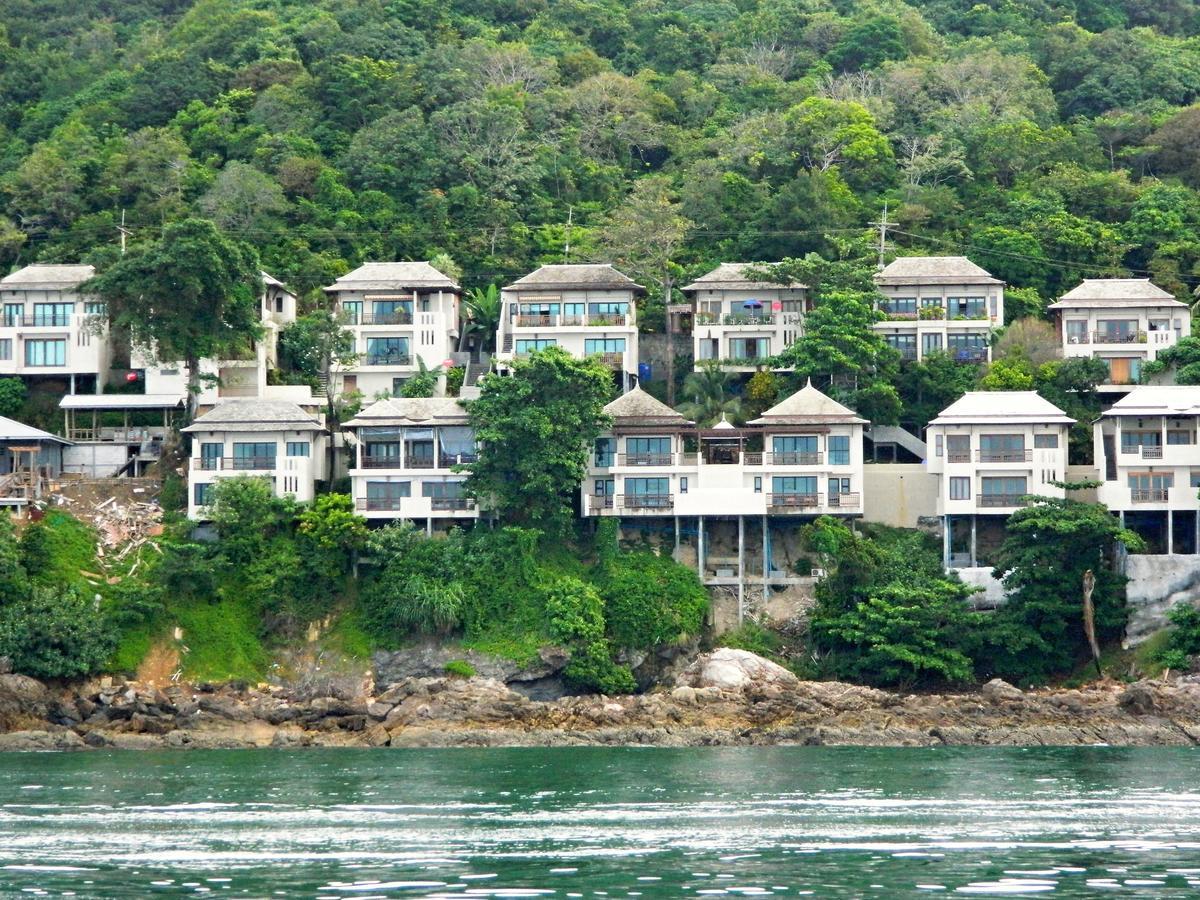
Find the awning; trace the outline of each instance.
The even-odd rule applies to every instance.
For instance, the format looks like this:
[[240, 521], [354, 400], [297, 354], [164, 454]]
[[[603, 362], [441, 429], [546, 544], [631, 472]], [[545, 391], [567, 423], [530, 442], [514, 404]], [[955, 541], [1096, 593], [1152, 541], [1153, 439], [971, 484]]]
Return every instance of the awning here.
[[174, 394], [68, 394], [62, 398], [59, 405], [61, 409], [84, 410], [163, 409], [179, 408], [183, 406], [184, 399]]

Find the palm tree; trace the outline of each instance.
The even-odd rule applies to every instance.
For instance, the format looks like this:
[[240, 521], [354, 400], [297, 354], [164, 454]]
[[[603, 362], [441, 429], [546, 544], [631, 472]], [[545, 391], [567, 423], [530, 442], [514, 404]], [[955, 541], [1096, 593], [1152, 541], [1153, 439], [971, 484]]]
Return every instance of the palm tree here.
[[701, 426], [709, 426], [724, 417], [731, 422], [740, 421], [743, 415], [742, 400], [731, 393], [733, 378], [716, 364], [707, 364], [703, 368], [688, 375], [683, 382], [682, 391], [687, 400], [678, 407], [678, 411]]
[[460, 338], [459, 351], [464, 350], [469, 336], [473, 334], [482, 335], [481, 346], [483, 350], [494, 350], [496, 331], [500, 321], [502, 308], [500, 292], [496, 284], [491, 284], [485, 289], [474, 288], [463, 298], [466, 314]]

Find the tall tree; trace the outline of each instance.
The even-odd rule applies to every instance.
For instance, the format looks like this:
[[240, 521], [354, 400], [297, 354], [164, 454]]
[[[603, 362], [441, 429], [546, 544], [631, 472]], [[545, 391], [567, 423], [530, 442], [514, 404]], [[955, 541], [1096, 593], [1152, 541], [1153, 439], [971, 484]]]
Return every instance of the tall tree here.
[[183, 360], [188, 370], [188, 419], [194, 415], [200, 380], [199, 366], [201, 358], [217, 358], [236, 351], [261, 333], [259, 307], [262, 285], [257, 252], [250, 245], [224, 236], [210, 221], [191, 218], [165, 227], [160, 239], [135, 247], [105, 272], [90, 280], [81, 290], [104, 299], [112, 326], [127, 332], [133, 344], [150, 348], [158, 360]]
[[511, 377], [489, 376], [482, 381], [480, 397], [469, 405], [469, 416], [479, 442], [486, 450], [471, 467], [466, 483], [468, 494], [492, 506], [505, 521], [537, 527], [552, 533], [561, 533], [570, 525], [573, 497], [586, 473], [588, 455], [608, 419], [602, 410], [613, 394], [612, 373], [596, 359], [576, 360], [561, 348], [553, 347], [514, 361]]

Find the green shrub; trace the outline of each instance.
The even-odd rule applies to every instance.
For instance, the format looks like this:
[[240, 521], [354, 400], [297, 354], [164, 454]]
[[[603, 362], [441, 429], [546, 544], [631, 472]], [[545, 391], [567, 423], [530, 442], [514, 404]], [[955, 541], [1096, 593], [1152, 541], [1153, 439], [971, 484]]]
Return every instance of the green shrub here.
[[174, 472], [169, 472], [164, 476], [159, 496], [159, 503], [165, 514], [178, 513], [185, 511], [187, 507], [187, 482]]
[[25, 527], [20, 539], [20, 559], [26, 573], [30, 578], [39, 579], [45, 576], [51, 571], [53, 564], [53, 557], [46, 525], [42, 522], [34, 522]]
[[449, 660], [444, 666], [444, 671], [447, 675], [462, 678], [471, 678], [476, 675], [476, 671], [472, 665], [465, 660], [457, 660]]
[[546, 611], [549, 621], [551, 635], [558, 641], [565, 644], [577, 642], [590, 643], [603, 638], [605, 624], [603, 612], [603, 602], [595, 588], [574, 577], [564, 577], [557, 580], [546, 594]]
[[1190, 656], [1200, 654], [1200, 608], [1185, 603], [1175, 606], [1167, 616], [1173, 627], [1168, 632], [1166, 645], [1159, 654], [1159, 660], [1166, 668], [1177, 669], [1188, 669]]
[[636, 681], [628, 667], [616, 664], [612, 659], [610, 646], [607, 641], [597, 640], [572, 653], [572, 658], [563, 672], [564, 679], [568, 686], [579, 691], [596, 691], [607, 694], [625, 694], [634, 692], [637, 688]]
[[608, 635], [616, 647], [647, 648], [678, 641], [681, 637], [700, 634], [708, 606], [708, 595], [695, 572], [671, 559], [648, 552], [624, 554], [610, 565], [600, 584]]
[[99, 610], [98, 603], [73, 587], [37, 586], [28, 597], [0, 606], [0, 656], [9, 656], [16, 672], [39, 678], [67, 678], [84, 676], [100, 671], [116, 646], [115, 634], [111, 624]]

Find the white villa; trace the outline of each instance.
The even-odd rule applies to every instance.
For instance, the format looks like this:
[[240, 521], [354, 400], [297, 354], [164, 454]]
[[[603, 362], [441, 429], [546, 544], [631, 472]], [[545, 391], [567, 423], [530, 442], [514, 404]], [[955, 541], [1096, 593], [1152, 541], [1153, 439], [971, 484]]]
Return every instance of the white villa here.
[[[280, 330], [297, 319], [297, 299], [284, 284], [267, 273], [261, 272], [264, 289], [260, 302], [260, 314], [264, 335], [250, 344], [240, 359], [201, 359], [202, 378], [196, 404], [203, 409], [228, 398], [250, 398], [303, 400], [311, 391], [306, 386], [268, 385], [268, 372], [278, 367], [278, 339]], [[156, 361], [150, 353], [133, 349], [131, 353], [131, 368], [143, 372], [144, 390], [147, 395], [187, 397], [188, 373], [184, 362]]]
[[1138, 382], [1143, 362], [1155, 360], [1159, 352], [1176, 344], [1180, 338], [1191, 335], [1191, 314], [1188, 306], [1146, 279], [1115, 279], [1086, 279], [1049, 307], [1055, 313], [1065, 357], [1094, 357], [1103, 360], [1110, 369], [1110, 385], [1128, 385]]
[[596, 355], [621, 375], [621, 388], [626, 391], [635, 383], [638, 370], [638, 341], [635, 298], [646, 290], [608, 264], [580, 264], [576, 265], [545, 265], [507, 286], [502, 291], [503, 308], [497, 336], [497, 358], [502, 369], [505, 362], [550, 346], [560, 346], [577, 359]]
[[424, 522], [429, 533], [436, 523], [445, 525], [477, 519], [480, 513], [474, 500], [464, 495], [462, 488], [466, 475], [454, 467], [474, 462], [477, 457], [475, 437], [466, 412], [456, 398], [392, 398], [374, 402], [343, 426], [352, 437], [347, 441], [353, 455], [349, 471], [356, 510], [369, 520], [384, 521], [401, 519]]
[[943, 352], [964, 363], [982, 363], [990, 360], [990, 340], [992, 331], [1004, 325], [1003, 283], [965, 257], [898, 257], [874, 277], [881, 296], [877, 307], [888, 317], [874, 326], [906, 361], [920, 360], [930, 353]]
[[927, 427], [928, 471], [939, 476], [937, 513], [943, 520], [944, 559], [947, 567], [976, 567], [1000, 541], [1006, 517], [1027, 504], [1026, 494], [1063, 498], [1064, 490], [1051, 483], [1065, 481], [1068, 458], [1068, 430], [1075, 420], [1031, 390], [1002, 392], [969, 392], [941, 412]]
[[807, 286], [800, 283], [783, 284], [751, 279], [746, 272], [761, 264], [743, 263], [723, 263], [682, 289], [693, 302], [693, 334], [694, 356], [697, 367], [708, 361], [720, 361], [722, 367], [734, 371], [752, 371], [761, 360], [778, 355], [801, 335], [805, 313], [810, 309]]
[[1200, 452], [1197, 441], [1197, 428], [1200, 423], [1200, 386], [1138, 386], [1111, 406], [1094, 424], [1094, 458], [1103, 481], [1098, 491], [1098, 500], [1120, 516], [1122, 522], [1146, 539], [1153, 553], [1200, 553]]
[[321, 415], [288, 401], [233, 399], [222, 402], [180, 431], [192, 435], [192, 452], [189, 469], [188, 518], [203, 519], [211, 485], [223, 477], [252, 476], [269, 479], [277, 496], [293, 495], [300, 502], [311, 501], [315, 493], [315, 482], [327, 480], [327, 435]]
[[384, 394], [397, 397], [404, 382], [419, 372], [422, 361], [428, 370], [441, 372], [447, 360], [453, 360], [459, 331], [461, 289], [455, 281], [426, 262], [367, 262], [325, 288], [354, 338], [354, 347], [360, 358], [354, 366], [334, 374], [337, 389], [344, 393], [360, 390], [368, 399]]
[[71, 395], [79, 392], [100, 393], [109, 376], [110, 350], [104, 304], [79, 294], [79, 286], [95, 274], [94, 267], [86, 265], [32, 264], [0, 279], [0, 376], [20, 376], [27, 379], [54, 378], [65, 382]]

